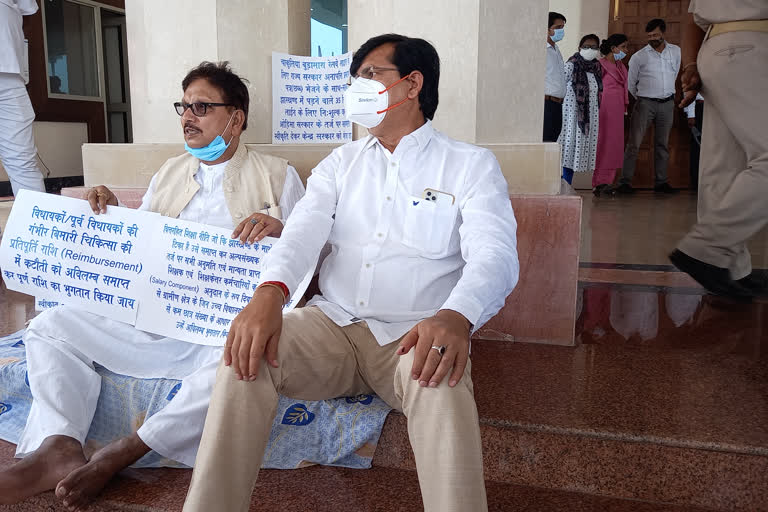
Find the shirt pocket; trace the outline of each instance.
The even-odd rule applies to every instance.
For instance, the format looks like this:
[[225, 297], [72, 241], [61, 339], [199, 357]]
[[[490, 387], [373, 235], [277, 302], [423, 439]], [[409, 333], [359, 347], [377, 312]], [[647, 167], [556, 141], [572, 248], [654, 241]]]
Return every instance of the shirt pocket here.
[[448, 251], [455, 227], [458, 208], [457, 204], [447, 205], [439, 205], [412, 195], [409, 200], [404, 220], [402, 243], [417, 250], [425, 256], [436, 257], [445, 255]]

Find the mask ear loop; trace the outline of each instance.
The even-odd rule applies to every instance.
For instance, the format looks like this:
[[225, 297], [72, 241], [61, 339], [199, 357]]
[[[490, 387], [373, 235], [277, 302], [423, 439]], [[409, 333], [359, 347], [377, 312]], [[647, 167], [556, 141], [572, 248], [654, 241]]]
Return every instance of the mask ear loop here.
[[[223, 135], [226, 131], [226, 130], [229, 126], [234, 116], [234, 114], [238, 111], [236, 110], [235, 110], [230, 117], [230, 118], [221, 135]], [[229, 141], [228, 140], [227, 145], [228, 147], [234, 137], [234, 135], [232, 134]]]
[[[407, 97], [405, 99], [380, 111], [375, 112], [379, 114], [386, 112], [396, 107], [401, 105], [411, 99]], [[383, 94], [396, 85], [410, 77], [410, 73], [403, 77], [386, 88], [382, 91], [379, 92], [379, 94]]]

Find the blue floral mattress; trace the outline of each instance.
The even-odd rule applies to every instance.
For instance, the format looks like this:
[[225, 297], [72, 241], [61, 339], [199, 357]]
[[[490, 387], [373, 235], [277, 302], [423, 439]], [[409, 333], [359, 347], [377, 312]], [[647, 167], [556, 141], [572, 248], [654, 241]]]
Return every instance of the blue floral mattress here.
[[[263, 463], [263, 468], [292, 469], [314, 464], [332, 465], [354, 468], [369, 468], [385, 420], [390, 408], [384, 401], [374, 395], [361, 395], [356, 397], [319, 401], [299, 401], [281, 397]], [[169, 379], [138, 379], [117, 374], [97, 365], [97, 371], [102, 377], [102, 386], [97, 408], [86, 442], [86, 451], [90, 452], [118, 438], [131, 434], [150, 416], [164, 407], [175, 395], [181, 385], [180, 381]], [[0, 338], [0, 439], [17, 444], [25, 425], [32, 399], [26, 372], [25, 350], [22, 331]], [[185, 467], [180, 463], [163, 457], [153, 451], [138, 461], [133, 467]]]

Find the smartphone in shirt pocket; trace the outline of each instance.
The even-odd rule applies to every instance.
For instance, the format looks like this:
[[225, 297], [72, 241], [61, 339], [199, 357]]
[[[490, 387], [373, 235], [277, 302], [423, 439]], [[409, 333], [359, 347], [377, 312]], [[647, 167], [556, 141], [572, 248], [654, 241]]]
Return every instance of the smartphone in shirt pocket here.
[[438, 257], [446, 253], [449, 247], [454, 230], [458, 209], [455, 198], [452, 194], [429, 188], [423, 191], [421, 197], [410, 195], [403, 227], [403, 243], [418, 250], [427, 256]]

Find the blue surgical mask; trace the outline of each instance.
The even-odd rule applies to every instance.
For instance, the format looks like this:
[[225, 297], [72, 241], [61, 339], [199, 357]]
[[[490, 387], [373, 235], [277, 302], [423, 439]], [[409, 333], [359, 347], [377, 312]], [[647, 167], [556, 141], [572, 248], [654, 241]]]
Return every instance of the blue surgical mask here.
[[554, 32], [555, 32], [553, 36], [551, 36], [552, 40], [556, 42], [558, 42], [562, 40], [564, 36], [564, 28], [559, 28], [561, 29], [555, 29]]
[[210, 162], [219, 159], [229, 147], [233, 137], [231, 137], [229, 142], [225, 142], [222, 136], [226, 131], [234, 115], [234, 111], [221, 135], [218, 136], [206, 146], [199, 148], [193, 148], [185, 143], [185, 149], [194, 157], [202, 161]]
[[619, 61], [626, 57], [626, 53], [620, 50], [618, 54], [614, 54], [614, 57], [616, 61]]

